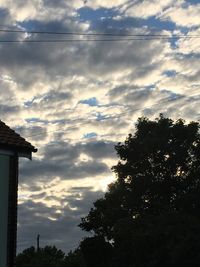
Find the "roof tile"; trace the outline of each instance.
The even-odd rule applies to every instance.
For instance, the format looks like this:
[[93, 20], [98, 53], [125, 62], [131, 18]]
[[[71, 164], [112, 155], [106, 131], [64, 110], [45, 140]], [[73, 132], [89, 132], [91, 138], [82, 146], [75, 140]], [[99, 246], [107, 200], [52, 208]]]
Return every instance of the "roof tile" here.
[[26, 150], [30, 152], [35, 152], [38, 150], [28, 142], [22, 137], [13, 130], [3, 122], [0, 119], [0, 146], [7, 147], [5, 146], [16, 148], [14, 149], [21, 150]]

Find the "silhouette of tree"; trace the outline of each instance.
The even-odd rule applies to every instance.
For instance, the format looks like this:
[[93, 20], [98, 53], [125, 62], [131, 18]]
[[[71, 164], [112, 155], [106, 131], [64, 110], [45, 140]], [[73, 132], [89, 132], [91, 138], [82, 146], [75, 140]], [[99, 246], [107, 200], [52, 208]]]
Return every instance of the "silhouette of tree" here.
[[82, 251], [79, 248], [77, 249], [76, 250], [72, 252], [71, 250], [65, 258], [65, 267], [86, 267], [85, 261], [83, 255]]
[[86, 238], [81, 242], [80, 247], [81, 250], [83, 254], [85, 261], [87, 267], [103, 267], [101, 266], [107, 267], [111, 266], [110, 263], [110, 259], [112, 255], [112, 247], [110, 243], [106, 242], [105, 241], [103, 237], [99, 236], [95, 236], [95, 237]]
[[60, 250], [59, 250], [54, 246], [47, 246], [39, 249], [39, 252], [35, 247], [31, 247], [29, 248], [24, 250], [22, 253], [18, 254], [16, 261], [16, 267], [86, 267], [84, 258], [81, 250], [79, 249], [74, 250], [76, 251], [70, 252], [66, 255]]
[[43, 248], [40, 248], [38, 252], [34, 247], [29, 248], [25, 250], [17, 256], [16, 263], [16, 267], [65, 267], [64, 263], [65, 255], [61, 250], [59, 250], [54, 246], [47, 246]]
[[32, 266], [31, 264], [31, 260], [32, 262], [34, 258], [36, 253], [35, 247], [32, 247], [25, 249], [22, 253], [18, 254], [18, 255], [16, 259], [16, 266], [19, 267], [27, 267]]
[[178, 266], [199, 266], [199, 252], [200, 244], [199, 240], [200, 234], [199, 226], [200, 220], [200, 145], [199, 122], [191, 122], [187, 124], [181, 119], [175, 122], [161, 114], [160, 117], [153, 121], [146, 118], [139, 118], [136, 127], [135, 135], [130, 134], [124, 143], [120, 143], [115, 147], [119, 158], [118, 164], [112, 168], [117, 177], [117, 181], [110, 185], [108, 191], [103, 198], [97, 200], [87, 216], [83, 218], [80, 227], [84, 230], [93, 232], [95, 236], [103, 238], [107, 244], [112, 244], [113, 250], [110, 262], [111, 266], [127, 267], [131, 266], [138, 267]]
[[185, 267], [190, 266], [199, 266], [200, 258], [199, 252], [200, 244], [200, 228], [199, 230], [200, 220], [193, 216], [177, 212], [167, 214], [152, 216], [148, 216], [132, 221], [127, 219], [121, 220], [115, 227], [114, 242], [114, 253], [111, 259], [112, 266], [121, 267], [125, 266], [128, 267], [134, 266], [139, 267], [170, 267], [181, 266]]

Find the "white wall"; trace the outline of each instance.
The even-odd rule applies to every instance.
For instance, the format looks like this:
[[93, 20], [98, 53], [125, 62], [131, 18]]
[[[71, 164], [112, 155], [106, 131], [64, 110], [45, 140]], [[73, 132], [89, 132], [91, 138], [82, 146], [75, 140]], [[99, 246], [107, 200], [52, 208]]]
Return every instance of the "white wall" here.
[[9, 181], [9, 156], [4, 155], [0, 155], [0, 267], [6, 267], [7, 255], [7, 231], [8, 205], [8, 201]]

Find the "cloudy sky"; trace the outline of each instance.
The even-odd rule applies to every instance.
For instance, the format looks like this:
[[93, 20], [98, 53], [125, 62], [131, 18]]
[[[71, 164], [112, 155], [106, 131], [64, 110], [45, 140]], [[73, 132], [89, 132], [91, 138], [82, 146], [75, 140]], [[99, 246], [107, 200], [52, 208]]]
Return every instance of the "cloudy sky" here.
[[[101, 196], [106, 189], [106, 185], [113, 181], [114, 175], [109, 168], [118, 162], [114, 149], [114, 144], [125, 139], [127, 134], [134, 131], [134, 125], [138, 117], [143, 116], [154, 118], [161, 112], [175, 119], [181, 117], [187, 120], [200, 120], [200, 63], [200, 7], [199, 0], [89, 0], [0, 0], [0, 30], [7, 30], [0, 33], [0, 103], [1, 119], [38, 148], [38, 153], [34, 155], [33, 161], [22, 159], [20, 165], [18, 243], [18, 251], [35, 244], [37, 234], [40, 233], [42, 245], [54, 244], [66, 252], [75, 248], [85, 234], [77, 227], [81, 217], [87, 214], [94, 200]], [[79, 33], [98, 33], [115, 34], [120, 36], [87, 36], [31, 33], [31, 31]], [[138, 39], [126, 41], [105, 41], [105, 39], [118, 39], [120, 38]], [[36, 41], [52, 40], [53, 42], [41, 42], [29, 43], [23, 41]], [[55, 42], [67, 39], [77, 39], [72, 42]], [[142, 37], [121, 37], [120, 35], [138, 35]], [[104, 41], [83, 41], [87, 39], [104, 39]], [[9, 32], [9, 30], [22, 31], [17, 33]], [[1, 41], [18, 41], [9, 43]]]

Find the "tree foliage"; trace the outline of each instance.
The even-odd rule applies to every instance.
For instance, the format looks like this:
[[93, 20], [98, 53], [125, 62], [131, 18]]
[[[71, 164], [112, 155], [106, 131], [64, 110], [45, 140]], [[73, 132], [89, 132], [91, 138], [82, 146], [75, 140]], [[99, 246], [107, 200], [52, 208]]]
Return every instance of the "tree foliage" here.
[[64, 263], [65, 255], [61, 250], [59, 250], [54, 246], [47, 246], [43, 248], [41, 248], [37, 251], [34, 247], [31, 247], [25, 250], [17, 256], [16, 263], [16, 267], [64, 267]]
[[85, 259], [85, 263], [87, 267], [103, 267], [101, 266], [107, 267], [111, 267], [110, 263], [110, 259], [112, 252], [112, 247], [110, 243], [106, 242], [102, 236], [93, 236], [95, 237], [86, 238], [81, 242], [80, 247], [81, 250], [84, 258]]
[[113, 244], [113, 249], [109, 256], [112, 260], [112, 266], [133, 266], [137, 267], [154, 266], [174, 266], [181, 263], [181, 266], [199, 266], [199, 257], [197, 252], [200, 247], [199, 239], [200, 235], [200, 231], [198, 226], [200, 222], [200, 146], [199, 123], [195, 122], [186, 123], [181, 119], [175, 122], [170, 119], [160, 115], [160, 117], [153, 121], [146, 118], [139, 118], [136, 127], [135, 135], [129, 135], [124, 143], [120, 143], [116, 145], [116, 149], [119, 160], [118, 164], [112, 168], [117, 177], [117, 181], [110, 185], [108, 191], [103, 198], [97, 200], [87, 216], [83, 218], [80, 227], [84, 230], [93, 232], [97, 236], [103, 237], [105, 241]]
[[65, 255], [65, 253], [58, 249], [54, 246], [47, 246], [36, 251], [35, 247], [31, 247], [25, 250], [17, 256], [16, 261], [16, 267], [86, 267], [84, 258], [82, 253], [80, 249], [76, 249], [76, 250], [72, 252], [72, 251]]
[[82, 252], [80, 248], [79, 248], [72, 252], [71, 250], [66, 256], [65, 259], [65, 265], [63, 266], [68, 267], [87, 267], [85, 263], [85, 260]]

